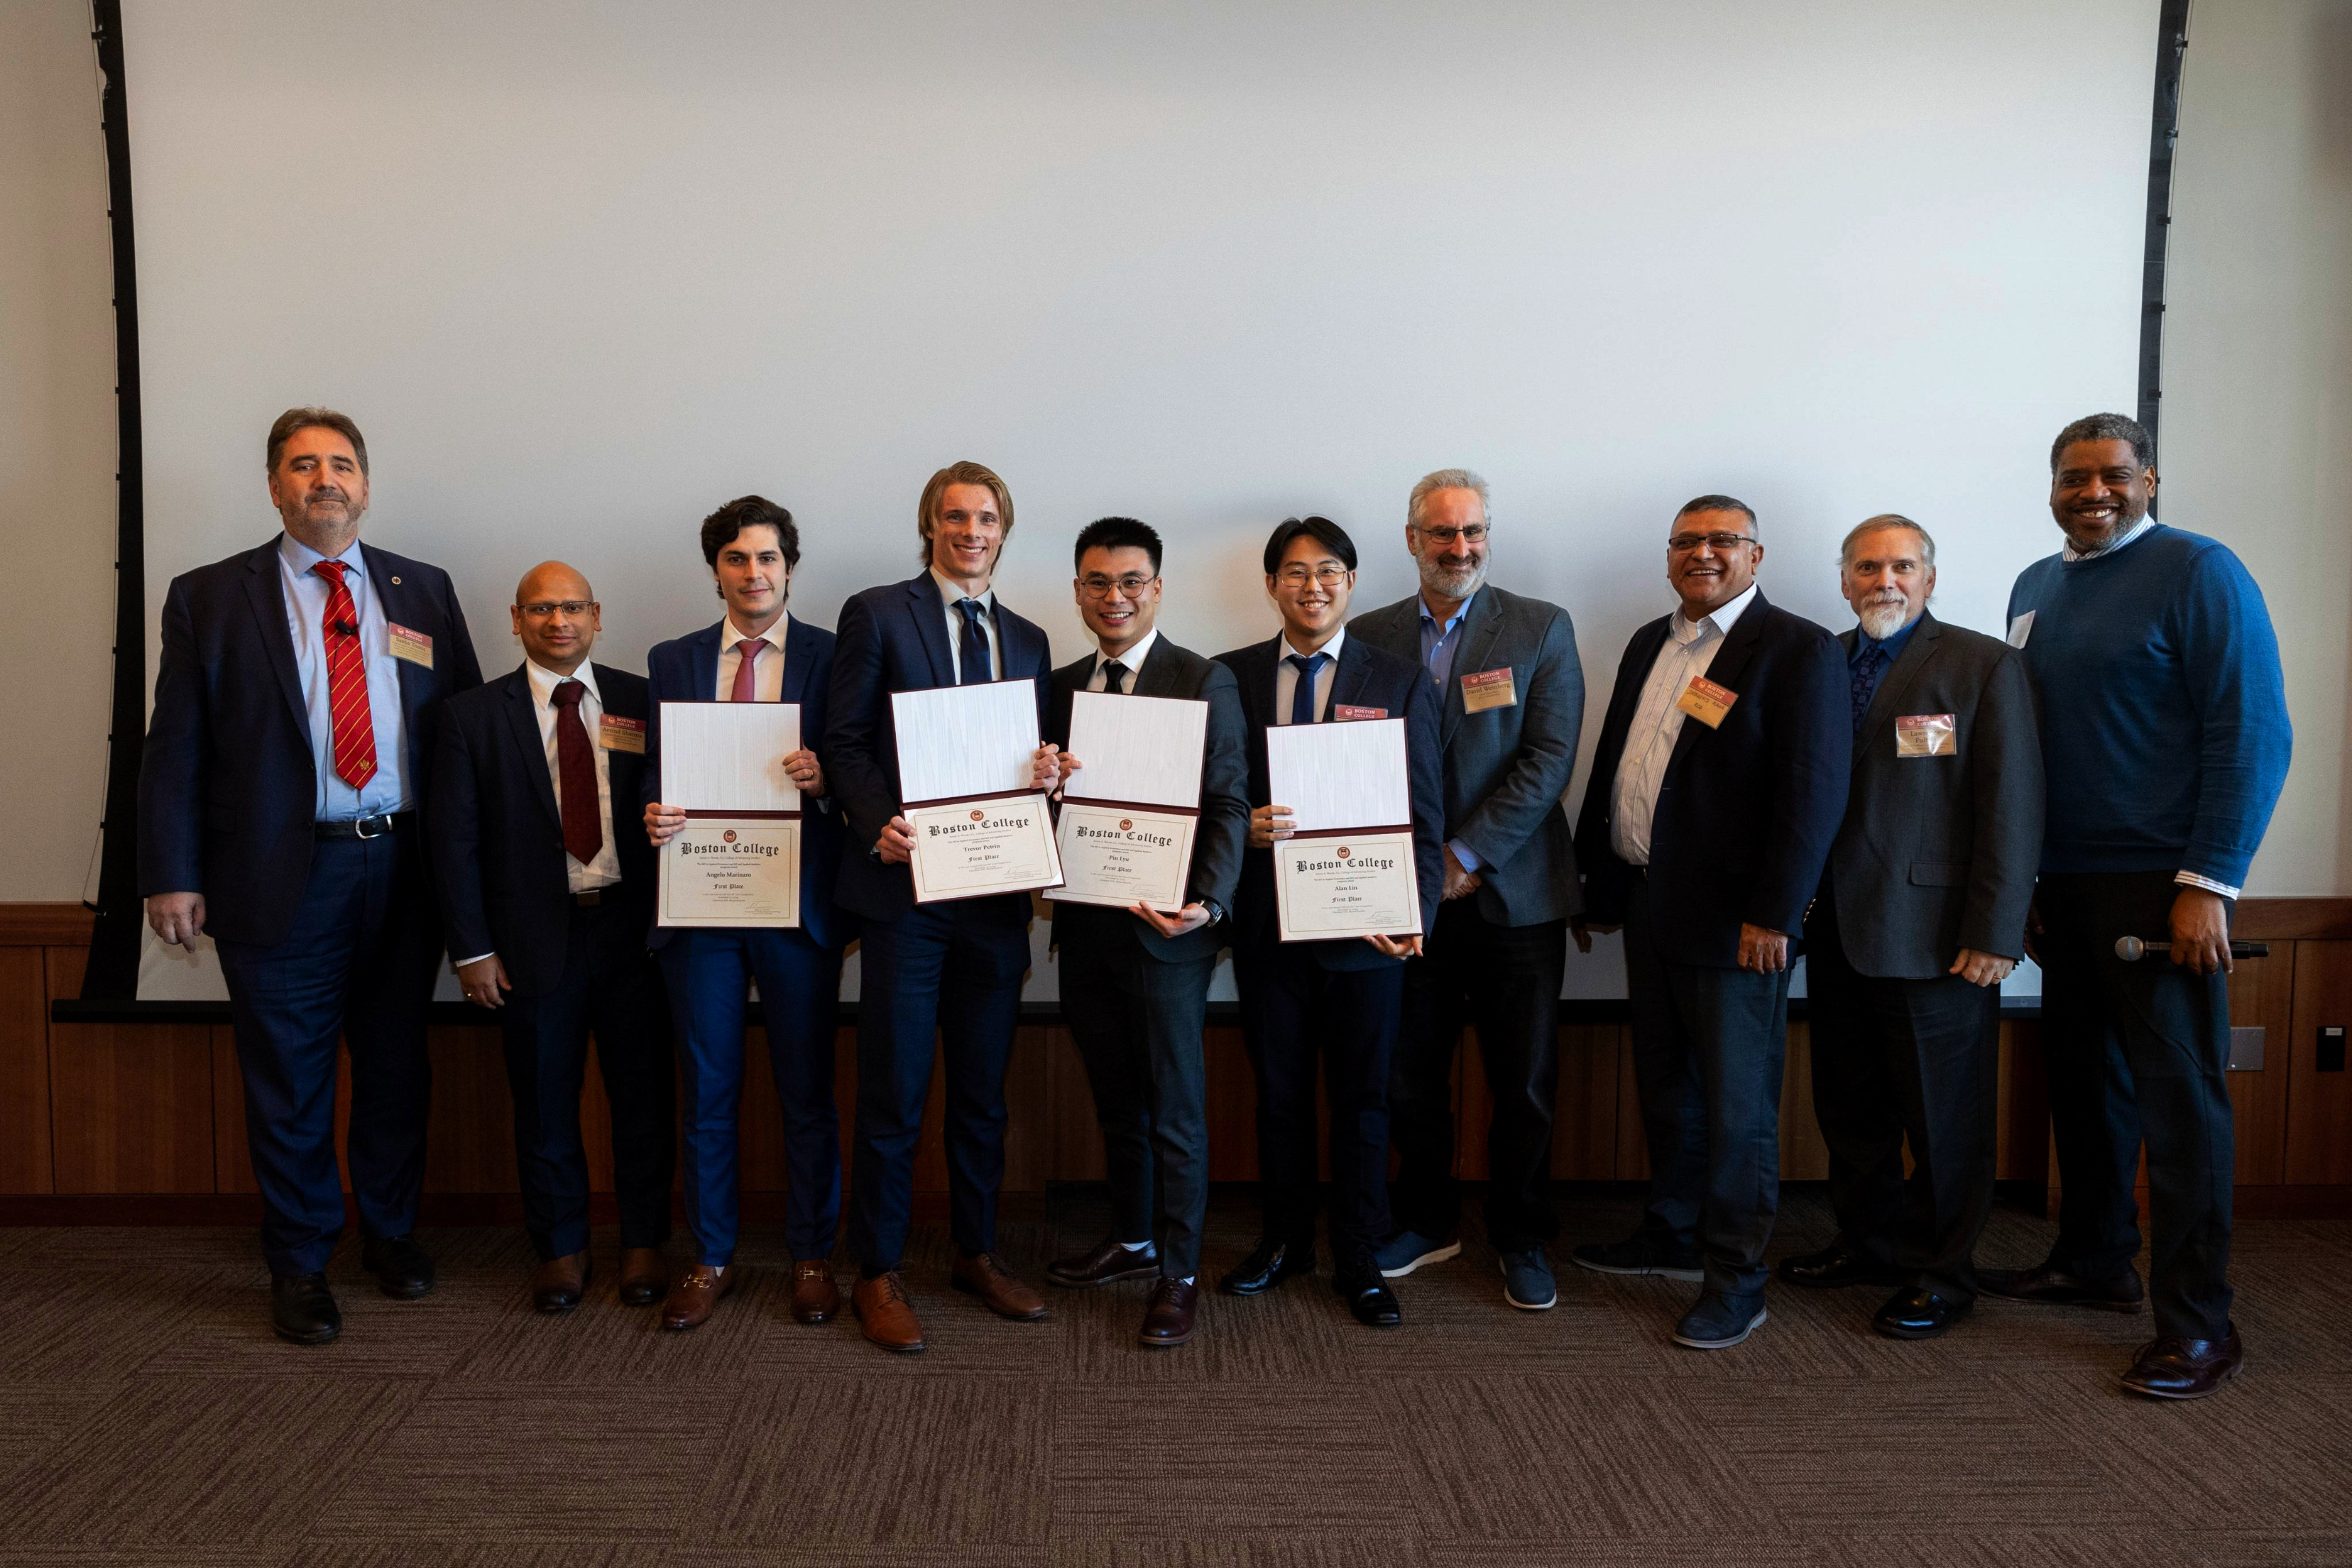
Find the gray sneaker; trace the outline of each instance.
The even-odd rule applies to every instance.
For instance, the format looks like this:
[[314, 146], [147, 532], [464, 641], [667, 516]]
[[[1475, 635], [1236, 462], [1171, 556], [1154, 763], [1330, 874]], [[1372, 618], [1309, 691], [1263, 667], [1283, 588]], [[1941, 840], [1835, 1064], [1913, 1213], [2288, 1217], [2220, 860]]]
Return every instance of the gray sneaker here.
[[1703, 1281], [1703, 1259], [1695, 1248], [1678, 1252], [1646, 1233], [1641, 1232], [1619, 1242], [1587, 1244], [1574, 1248], [1571, 1258], [1578, 1266], [1596, 1272], [1631, 1276], [1655, 1276], [1693, 1283]]
[[1500, 1263], [1506, 1284], [1506, 1300], [1516, 1309], [1532, 1311], [1549, 1310], [1557, 1300], [1555, 1279], [1543, 1249], [1538, 1247], [1502, 1254]]
[[1382, 1277], [1391, 1279], [1405, 1277], [1419, 1268], [1452, 1259], [1461, 1251], [1458, 1237], [1448, 1239], [1433, 1238], [1405, 1229], [1392, 1236], [1375, 1252], [1374, 1259]]
[[1698, 1350], [1718, 1350], [1738, 1345], [1767, 1320], [1768, 1314], [1759, 1295], [1728, 1296], [1711, 1291], [1705, 1293], [1679, 1322], [1672, 1337], [1676, 1344]]

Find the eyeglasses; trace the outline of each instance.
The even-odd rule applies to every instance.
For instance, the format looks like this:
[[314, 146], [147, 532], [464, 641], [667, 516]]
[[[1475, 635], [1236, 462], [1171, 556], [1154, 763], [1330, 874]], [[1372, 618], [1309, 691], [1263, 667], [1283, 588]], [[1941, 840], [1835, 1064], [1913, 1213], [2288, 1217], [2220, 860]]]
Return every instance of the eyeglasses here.
[[1671, 553], [1691, 553], [1704, 544], [1718, 552], [1727, 552], [1738, 546], [1758, 544], [1759, 541], [1748, 535], [1721, 531], [1706, 533], [1681, 533], [1672, 536], [1666, 543]]
[[516, 606], [522, 616], [531, 620], [545, 620], [560, 612], [569, 617], [580, 617], [599, 607], [594, 601], [562, 601], [559, 602], [535, 602]]
[[1489, 525], [1482, 523], [1458, 527], [1417, 525], [1417, 530], [1423, 539], [1441, 548], [1449, 547], [1458, 540], [1475, 545], [1484, 542], [1488, 536]]
[[1351, 574], [1350, 571], [1333, 563], [1326, 563], [1311, 569], [1302, 563], [1294, 563], [1284, 567], [1275, 574], [1276, 582], [1286, 588], [1297, 589], [1305, 587], [1310, 581], [1327, 589], [1341, 585]]
[[1158, 580], [1157, 576], [1139, 574], [1127, 574], [1115, 578], [1098, 574], [1090, 574], [1079, 579], [1078, 587], [1089, 597], [1098, 599], [1107, 597], [1115, 586], [1124, 597], [1138, 598], [1143, 590]]

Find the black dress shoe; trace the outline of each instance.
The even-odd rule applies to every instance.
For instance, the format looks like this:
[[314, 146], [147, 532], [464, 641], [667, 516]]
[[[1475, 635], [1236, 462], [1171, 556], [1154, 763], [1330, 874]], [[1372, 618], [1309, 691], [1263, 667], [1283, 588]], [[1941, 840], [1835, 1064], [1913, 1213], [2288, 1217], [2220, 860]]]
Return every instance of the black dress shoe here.
[[1295, 1276], [1313, 1273], [1316, 1265], [1313, 1243], [1294, 1245], [1265, 1238], [1242, 1263], [1221, 1278], [1219, 1289], [1223, 1293], [1244, 1296], [1259, 1294]]
[[1971, 1311], [1973, 1300], [1958, 1300], [1927, 1289], [1908, 1288], [1897, 1290], [1875, 1313], [1873, 1326], [1881, 1334], [1899, 1340], [1927, 1340], [1941, 1335]]
[[362, 1268], [375, 1275], [381, 1292], [394, 1300], [415, 1300], [430, 1292], [436, 1281], [434, 1261], [410, 1236], [394, 1237], [368, 1237], [362, 1242]]
[[2170, 1399], [2194, 1399], [2212, 1394], [2239, 1372], [2244, 1356], [2241, 1339], [2232, 1322], [2222, 1340], [2207, 1340], [2171, 1336], [2159, 1338], [2145, 1348], [2123, 1381], [2126, 1388], [2147, 1396]]
[[324, 1344], [338, 1339], [341, 1325], [341, 1312], [323, 1273], [272, 1277], [271, 1285], [271, 1313], [274, 1331], [281, 1338], [302, 1344]]
[[1978, 1279], [1984, 1294], [2037, 1304], [2075, 1306], [2128, 1314], [2146, 1310], [2146, 1292], [2136, 1268], [2127, 1267], [2123, 1274], [2111, 1279], [2095, 1280], [2076, 1278], [2047, 1264], [2026, 1269], [1979, 1269]]
[[1091, 1287], [1122, 1280], [1159, 1278], [1161, 1272], [1156, 1246], [1147, 1246], [1140, 1250], [1131, 1250], [1115, 1239], [1108, 1237], [1086, 1254], [1048, 1261], [1045, 1272], [1053, 1283], [1072, 1289]]
[[593, 1271], [587, 1249], [539, 1263], [530, 1279], [535, 1310], [549, 1314], [569, 1313], [579, 1306], [587, 1282]]
[[1815, 1289], [1835, 1289], [1862, 1284], [1893, 1285], [1900, 1279], [1892, 1268], [1836, 1242], [1820, 1251], [1782, 1259], [1775, 1269], [1780, 1279], [1790, 1284]]
[[1391, 1328], [1402, 1325], [1402, 1313], [1398, 1300], [1375, 1264], [1370, 1261], [1335, 1275], [1334, 1288], [1347, 1301], [1357, 1321], [1368, 1327]]

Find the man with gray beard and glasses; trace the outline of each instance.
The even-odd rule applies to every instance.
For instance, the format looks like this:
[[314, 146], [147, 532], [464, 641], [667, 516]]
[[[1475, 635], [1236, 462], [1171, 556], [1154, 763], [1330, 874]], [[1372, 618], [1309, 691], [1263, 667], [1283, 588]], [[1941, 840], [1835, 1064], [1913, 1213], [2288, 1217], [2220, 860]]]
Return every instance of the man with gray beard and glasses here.
[[[1840, 1231], [1826, 1248], [1780, 1262], [1782, 1280], [1819, 1289], [1868, 1284], [1893, 1289], [1873, 1320], [1878, 1333], [1905, 1341], [1937, 1337], [1970, 1310], [1978, 1290], [1971, 1253], [1990, 1212], [1994, 1179], [2000, 984], [2020, 957], [2042, 837], [2044, 775], [2024, 658], [2000, 640], [1939, 621], [1926, 608], [1936, 584], [1934, 541], [1916, 522], [1887, 513], [1859, 523], [1843, 540], [1839, 583], [1860, 624], [1841, 637], [1850, 677], [1853, 742], [1849, 805], [1805, 927], [1814, 1105], [1831, 1159], [1830, 1180]], [[1906, 1183], [1902, 1163], [1906, 1138], [1915, 1164]]]

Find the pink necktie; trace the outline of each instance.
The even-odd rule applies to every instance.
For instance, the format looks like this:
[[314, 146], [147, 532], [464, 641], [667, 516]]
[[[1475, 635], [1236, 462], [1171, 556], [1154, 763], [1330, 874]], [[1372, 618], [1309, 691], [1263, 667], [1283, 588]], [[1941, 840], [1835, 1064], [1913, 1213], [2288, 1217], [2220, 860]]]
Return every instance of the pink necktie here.
[[758, 700], [755, 668], [756, 656], [767, 646], [764, 638], [748, 638], [737, 644], [740, 660], [734, 678], [730, 700], [735, 702], [750, 702]]

